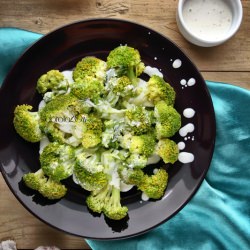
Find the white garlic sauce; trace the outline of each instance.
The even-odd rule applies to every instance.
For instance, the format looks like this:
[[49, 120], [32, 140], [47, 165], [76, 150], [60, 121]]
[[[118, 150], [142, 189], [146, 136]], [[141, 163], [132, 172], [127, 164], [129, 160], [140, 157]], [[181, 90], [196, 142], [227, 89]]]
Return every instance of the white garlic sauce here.
[[178, 156], [178, 160], [183, 163], [185, 164], [186, 163], [190, 163], [194, 161], [194, 155], [192, 153], [186, 152], [180, 152]]
[[193, 132], [195, 128], [194, 125], [195, 124], [189, 123], [187, 124], [180, 129], [179, 132], [180, 136], [184, 137], [189, 133]]
[[219, 39], [230, 29], [232, 22], [232, 18], [233, 14], [230, 8], [229, 4], [227, 4], [227, 0], [190, 0], [185, 2], [183, 8], [183, 18], [189, 30], [195, 35], [203, 39], [208, 40], [215, 40]]
[[141, 200], [144, 201], [148, 201], [149, 199], [149, 198], [143, 191], [141, 195]]
[[150, 77], [154, 75], [156, 75], [163, 78], [163, 74], [159, 71], [159, 69], [154, 67], [148, 66], [146, 66], [144, 70], [144, 73], [150, 76]]
[[194, 78], [190, 78], [187, 83], [188, 86], [192, 86], [195, 85], [196, 81]]
[[187, 118], [191, 118], [194, 117], [195, 113], [195, 110], [191, 108], [186, 108], [183, 112], [183, 116]]
[[174, 60], [174, 62], [172, 64], [173, 68], [177, 68], [176, 69], [181, 67], [182, 63], [183, 62], [179, 59], [178, 59]]
[[123, 192], [127, 192], [133, 188], [135, 186], [127, 184], [122, 181], [120, 183], [120, 191]]
[[186, 146], [185, 143], [181, 141], [181, 143], [180, 141], [177, 145], [179, 149], [179, 150], [183, 150], [185, 147]]

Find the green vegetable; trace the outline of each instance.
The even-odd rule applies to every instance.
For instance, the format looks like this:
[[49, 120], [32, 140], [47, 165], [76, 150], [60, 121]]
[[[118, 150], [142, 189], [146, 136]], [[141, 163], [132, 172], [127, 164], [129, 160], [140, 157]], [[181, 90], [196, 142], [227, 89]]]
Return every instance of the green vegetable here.
[[35, 190], [48, 199], [60, 199], [66, 195], [67, 189], [60, 181], [70, 178], [84, 190], [89, 192], [86, 202], [89, 209], [97, 213], [102, 213], [108, 218], [114, 220], [120, 220], [126, 217], [128, 213], [128, 207], [122, 204], [121, 193], [123, 185], [134, 186], [150, 198], [159, 200], [164, 194], [168, 180], [168, 173], [163, 169], [155, 166], [156, 170], [152, 175], [148, 175], [148, 165], [155, 164], [161, 160], [168, 164], [174, 164], [178, 159], [179, 150], [177, 144], [171, 139], [181, 127], [181, 116], [174, 107], [176, 95], [174, 89], [161, 76], [152, 75], [147, 82], [142, 75], [145, 67], [138, 50], [129, 46], [118, 46], [109, 53], [106, 61], [93, 56], [84, 57], [77, 63], [72, 71], [64, 72], [53, 69], [44, 74], [38, 79], [36, 88], [42, 97], [42, 101], [39, 105], [38, 111], [32, 111], [33, 107], [27, 104], [18, 105], [15, 109], [13, 122], [15, 130], [21, 137], [30, 142], [40, 142], [40, 168], [37, 172], [24, 174], [23, 180], [27, 187]]

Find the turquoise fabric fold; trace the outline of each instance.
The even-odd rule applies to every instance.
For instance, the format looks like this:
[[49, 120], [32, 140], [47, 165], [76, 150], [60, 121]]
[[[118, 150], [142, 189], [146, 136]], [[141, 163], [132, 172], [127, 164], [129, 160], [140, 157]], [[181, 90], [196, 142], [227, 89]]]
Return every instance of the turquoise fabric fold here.
[[[134, 250], [162, 250], [166, 249], [171, 250], [191, 250], [195, 249], [204, 250], [215, 250], [220, 249], [235, 250], [246, 250], [250, 249], [250, 135], [250, 91], [228, 84], [206, 81], [209, 90], [211, 94], [215, 110], [217, 131], [215, 149], [211, 165], [205, 179], [197, 192], [191, 200], [180, 212], [167, 222], [143, 235], [123, 240], [108, 241], [86, 240], [92, 249], [99, 250]], [[41, 35], [23, 30], [8, 28], [2, 28], [0, 31], [0, 84], [11, 67], [23, 51], [31, 44], [41, 37]]]

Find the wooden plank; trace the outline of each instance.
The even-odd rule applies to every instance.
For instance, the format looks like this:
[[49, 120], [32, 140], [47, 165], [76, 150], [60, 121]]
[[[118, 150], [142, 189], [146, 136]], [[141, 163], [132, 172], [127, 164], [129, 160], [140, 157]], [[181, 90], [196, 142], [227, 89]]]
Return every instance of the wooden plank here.
[[169, 38], [183, 49], [186, 53], [202, 71], [250, 71], [250, 36], [248, 35], [250, 24], [250, 2], [247, 0], [242, 0], [244, 11], [244, 15], [243, 22], [239, 31], [234, 37], [224, 44], [220, 46], [212, 48], [201, 48], [191, 44], [184, 39], [180, 34], [176, 25], [175, 16], [177, 4], [177, 0], [159, 0], [156, 5], [154, 0], [138, 0], [140, 1], [125, 0], [121, 1], [117, 0], [98, 0], [94, 1], [90, 0], [81, 1], [73, 0], [50, 1], [46, 0], [34, 1], [22, 0], [24, 1], [5, 0], [1, 0], [0, 17], [0, 26], [8, 26], [17, 27], [42, 33], [46, 33], [61, 26], [75, 21], [89, 18], [108, 17], [120, 18], [134, 21], [145, 25], [156, 30]]

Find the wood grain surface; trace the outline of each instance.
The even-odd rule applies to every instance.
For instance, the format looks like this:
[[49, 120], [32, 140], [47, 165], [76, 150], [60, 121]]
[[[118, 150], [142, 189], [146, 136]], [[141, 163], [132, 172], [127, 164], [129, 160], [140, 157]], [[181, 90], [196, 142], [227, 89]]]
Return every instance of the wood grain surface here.
[[[0, 27], [16, 27], [44, 34], [66, 24], [84, 19], [95, 18], [117, 18], [136, 22], [149, 27], [161, 33], [166, 36], [174, 42], [187, 54], [198, 67], [205, 79], [210, 80], [230, 83], [250, 90], [250, 0], [242, 0], [244, 15], [242, 24], [239, 30], [235, 36], [227, 42], [217, 47], [209, 48], [201, 48], [191, 44], [185, 40], [179, 32], [177, 27], [175, 18], [178, 1], [176, 0], [71, 0], [0, 0]], [[40, 245], [55, 245], [63, 249], [89, 249], [89, 247], [83, 239], [60, 232], [46, 225], [33, 216], [22, 207], [9, 190], [1, 175], [0, 176], [0, 240], [11, 239], [15, 240], [19, 249], [33, 249]]]

